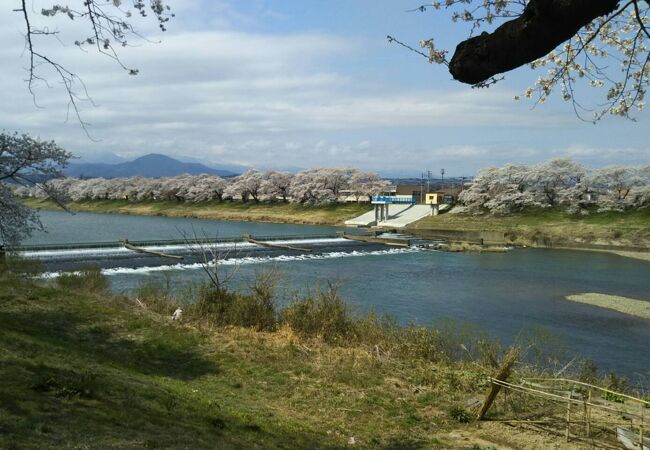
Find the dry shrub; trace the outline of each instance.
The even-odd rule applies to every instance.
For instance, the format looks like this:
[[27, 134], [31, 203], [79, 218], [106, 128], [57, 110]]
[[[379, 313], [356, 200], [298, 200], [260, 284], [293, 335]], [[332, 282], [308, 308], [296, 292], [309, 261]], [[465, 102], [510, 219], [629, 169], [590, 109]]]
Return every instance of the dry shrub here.
[[77, 272], [67, 273], [62, 273], [57, 279], [57, 284], [64, 289], [79, 290], [90, 292], [103, 292], [107, 291], [109, 287], [109, 283], [105, 276], [102, 273], [100, 268], [96, 266], [86, 266]]
[[219, 326], [229, 325], [253, 328], [259, 331], [273, 331], [277, 328], [278, 318], [274, 297], [275, 281], [272, 273], [263, 272], [257, 275], [251, 293], [232, 292], [222, 287], [216, 287], [212, 284], [204, 284], [200, 286], [195, 304], [188, 307], [191, 316]]
[[313, 295], [308, 295], [304, 298], [295, 300], [280, 312], [280, 322], [288, 326], [298, 335], [305, 338], [320, 338], [329, 343], [343, 342], [354, 335], [354, 322], [351, 317], [349, 309], [338, 293], [336, 286], [329, 284], [327, 289], [318, 291]]
[[22, 258], [12, 254], [8, 254], [0, 253], [0, 275], [19, 276], [25, 276], [30, 277], [39, 275], [44, 271], [40, 260]]
[[150, 310], [163, 315], [171, 315], [178, 306], [177, 302], [170, 291], [169, 284], [163, 285], [157, 282], [148, 282], [140, 285], [135, 294], [137, 299]]

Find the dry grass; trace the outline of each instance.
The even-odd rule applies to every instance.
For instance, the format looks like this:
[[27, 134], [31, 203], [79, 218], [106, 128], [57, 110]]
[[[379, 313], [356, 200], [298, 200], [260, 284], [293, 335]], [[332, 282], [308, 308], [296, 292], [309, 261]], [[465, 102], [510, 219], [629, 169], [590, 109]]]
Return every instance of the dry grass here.
[[[111, 213], [139, 215], [198, 218], [203, 219], [305, 224], [324, 225], [340, 225], [346, 220], [362, 214], [370, 210], [370, 206], [366, 204], [351, 203], [322, 206], [313, 206], [283, 203], [227, 202], [208, 202], [199, 204], [165, 201], [134, 202], [114, 200], [89, 201], [75, 202], [69, 205], [71, 210], [79, 212]], [[32, 208], [53, 209], [57, 208], [52, 202], [39, 200], [28, 199], [24, 202]]]
[[[331, 345], [319, 338], [303, 339], [286, 326], [275, 332], [262, 332], [249, 328], [218, 326], [198, 320], [174, 323], [165, 315], [106, 294], [86, 293], [9, 277], [0, 279], [0, 297], [4, 305], [0, 317], [0, 430], [0, 448], [198, 448], [345, 448], [353, 441], [356, 448], [463, 448], [482, 441], [471, 437], [457, 441], [447, 435], [460, 425], [450, 420], [444, 410], [479, 388], [472, 368], [415, 360], [395, 359], [360, 348]], [[502, 439], [507, 441], [508, 429], [502, 428]]]
[[[92, 271], [64, 281], [75, 289], [39, 282], [0, 272], [0, 380], [0, 448], [349, 448], [522, 448], [577, 448], [564, 443], [563, 437], [518, 429], [495, 423], [485, 423], [481, 428], [457, 422], [468, 399], [482, 396], [487, 387], [486, 377], [497, 362], [487, 362], [500, 354], [499, 348], [473, 334], [462, 335], [457, 328], [434, 330], [378, 322], [371, 317], [354, 319], [332, 292], [294, 304], [290, 316], [262, 332], [254, 322], [247, 328], [226, 323], [241, 323], [242, 316], [206, 307], [206, 318], [189, 308], [181, 323], [170, 321], [171, 297], [154, 298], [161, 290], [151, 287], [141, 290], [141, 302], [95, 290], [97, 275]], [[229, 298], [236, 313], [240, 298]], [[266, 291], [260, 288], [254, 295], [263, 300]], [[255, 317], [267, 319], [266, 309]], [[213, 296], [204, 301], [224, 300]]]

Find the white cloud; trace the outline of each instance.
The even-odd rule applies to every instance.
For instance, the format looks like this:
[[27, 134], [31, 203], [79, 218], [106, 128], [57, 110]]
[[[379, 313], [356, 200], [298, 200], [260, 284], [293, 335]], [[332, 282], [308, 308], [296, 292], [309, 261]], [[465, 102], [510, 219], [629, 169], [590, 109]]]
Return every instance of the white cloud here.
[[568, 157], [584, 161], [593, 166], [599, 166], [621, 164], [648, 164], [650, 161], [650, 147], [643, 148], [633, 147], [610, 147], [577, 145], [573, 145], [554, 153], [560, 156]]
[[[99, 142], [90, 142], [74, 119], [65, 124], [66, 97], [53, 74], [47, 75], [53, 88], [39, 87], [37, 100], [45, 109], [35, 108], [25, 85], [22, 22], [16, 14], [0, 14], [1, 66], [2, 101], [0, 128], [23, 131], [53, 139], [77, 153], [111, 151], [125, 156], [155, 152], [182, 154], [219, 162], [272, 167], [330, 165], [350, 165], [375, 169], [384, 169], [387, 161], [397, 170], [417, 169], [424, 164], [457, 164], [470, 170], [477, 166], [518, 159], [534, 160], [543, 154], [539, 144], [523, 140], [503, 146], [477, 142], [476, 135], [496, 128], [506, 135], [513, 130], [562, 130], [571, 114], [554, 114], [548, 110], [529, 111], [528, 105], [512, 102], [514, 93], [502, 88], [475, 90], [412, 89], [401, 83], [366, 79], [351, 70], [344, 70], [344, 61], [353, 60], [367, 51], [363, 38], [306, 32], [265, 33], [241, 32], [242, 23], [248, 28], [259, 19], [243, 16], [226, 0], [207, 4], [188, 0], [174, 6], [179, 17], [167, 33], [153, 35], [161, 44], [144, 43], [134, 48], [124, 48], [121, 54], [126, 65], [141, 69], [137, 78], [126, 75], [112, 60], [51, 41], [40, 48], [82, 76], [97, 107], [82, 103], [84, 119], [91, 123], [90, 132]], [[69, 40], [86, 32], [80, 23], [60, 22]], [[566, 150], [581, 158], [590, 158], [577, 147]], [[279, 18], [271, 11], [260, 8], [260, 17]], [[438, 145], [434, 131], [448, 138]], [[393, 130], [398, 137], [384, 139], [387, 130]], [[607, 151], [598, 150], [604, 159]]]

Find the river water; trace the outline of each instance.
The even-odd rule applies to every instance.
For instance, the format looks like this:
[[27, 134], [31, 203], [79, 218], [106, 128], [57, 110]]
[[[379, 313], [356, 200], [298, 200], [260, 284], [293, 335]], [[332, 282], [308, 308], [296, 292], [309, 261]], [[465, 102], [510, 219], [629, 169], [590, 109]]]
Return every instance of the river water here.
[[[131, 240], [178, 239], [181, 232], [223, 237], [247, 234], [271, 236], [303, 236], [300, 240], [286, 241], [297, 246], [314, 246], [314, 253], [298, 254], [241, 246], [232, 252], [224, 270], [237, 270], [233, 287], [248, 286], [258, 271], [272, 268], [277, 271], [279, 299], [286, 301], [297, 291], [313, 290], [330, 282], [338, 282], [343, 298], [357, 310], [391, 314], [401, 322], [435, 326], [443, 322], [469, 324], [509, 344], [532, 330], [544, 330], [559, 339], [572, 354], [591, 358], [603, 369], [614, 370], [632, 377], [650, 374], [650, 321], [595, 307], [566, 301], [564, 296], [575, 293], [595, 292], [619, 295], [650, 301], [650, 263], [604, 253], [552, 250], [517, 249], [507, 253], [450, 253], [367, 246], [336, 238], [308, 237], [335, 233], [338, 228], [328, 227], [99, 214], [77, 214], [73, 216], [57, 212], [44, 212], [41, 217], [49, 232], [36, 234], [27, 244], [115, 241], [127, 237]], [[106, 249], [78, 251], [72, 249], [42, 257], [49, 259], [48, 268], [70, 268], [71, 261], [92, 261], [104, 267], [115, 291], [131, 292], [144, 282], [153, 281], [169, 284], [180, 294], [186, 286], [205, 278], [201, 269], [190, 257], [180, 263], [126, 253], [117, 255]]]

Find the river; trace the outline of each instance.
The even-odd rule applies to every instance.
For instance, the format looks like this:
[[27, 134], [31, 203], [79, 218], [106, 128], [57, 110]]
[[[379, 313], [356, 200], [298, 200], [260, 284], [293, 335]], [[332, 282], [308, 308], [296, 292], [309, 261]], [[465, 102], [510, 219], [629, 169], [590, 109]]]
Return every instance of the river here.
[[[302, 245], [314, 245], [316, 250], [308, 255], [240, 247], [230, 255], [231, 261], [224, 269], [238, 271], [233, 287], [247, 286], [258, 271], [273, 267], [278, 273], [278, 289], [280, 301], [287, 301], [296, 291], [314, 289], [329, 282], [339, 282], [341, 295], [357, 310], [391, 314], [401, 322], [433, 326], [445, 322], [471, 325], [509, 344], [531, 330], [544, 330], [560, 340], [572, 354], [591, 358], [603, 369], [614, 370], [632, 377], [650, 374], [650, 321], [592, 306], [566, 301], [565, 296], [572, 293], [597, 292], [618, 295], [650, 301], [650, 263], [605, 253], [553, 250], [517, 249], [507, 253], [450, 253], [412, 250], [360, 245], [334, 238], [310, 237], [336, 233], [337, 228], [312, 226], [79, 213], [73, 216], [59, 212], [43, 212], [41, 217], [49, 233], [37, 233], [27, 244], [66, 243], [146, 239], [178, 239], [181, 233], [223, 237], [247, 234], [271, 236], [301, 236]], [[64, 253], [66, 263], [56, 261], [57, 255], [45, 257], [53, 258], [50, 267], [83, 260], [95, 262], [104, 267], [115, 292], [131, 292], [145, 281], [160, 281], [171, 285], [181, 294], [186, 286], [203, 279], [202, 269], [191, 261], [171, 262], [152, 257], [113, 254], [106, 250], [76, 252], [72, 249]]]

